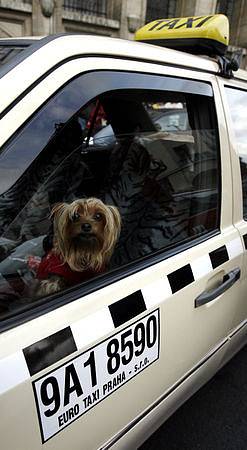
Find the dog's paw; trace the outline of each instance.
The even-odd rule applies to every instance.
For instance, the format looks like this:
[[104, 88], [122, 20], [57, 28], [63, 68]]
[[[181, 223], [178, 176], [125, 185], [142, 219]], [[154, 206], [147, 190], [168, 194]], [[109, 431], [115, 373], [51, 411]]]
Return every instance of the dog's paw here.
[[36, 293], [36, 297], [40, 297], [50, 295], [58, 292], [66, 288], [66, 284], [65, 280], [61, 277], [57, 276], [53, 275], [55, 276], [51, 276], [47, 279], [40, 281], [39, 286], [37, 289]]

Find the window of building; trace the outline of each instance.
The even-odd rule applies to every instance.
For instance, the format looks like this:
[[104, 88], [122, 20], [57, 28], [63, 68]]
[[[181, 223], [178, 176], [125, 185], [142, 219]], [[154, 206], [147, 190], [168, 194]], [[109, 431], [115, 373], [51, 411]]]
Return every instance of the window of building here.
[[176, 0], [165, 0], [167, 1], [158, 0], [152, 1], [154, 0], [147, 0], [146, 19], [147, 23], [157, 19], [175, 17], [176, 13]]
[[[0, 158], [1, 175], [0, 190], [0, 312], [4, 315], [33, 302], [41, 293], [35, 289], [46, 277], [39, 276], [40, 266], [48, 256], [58, 250], [57, 229], [67, 237], [64, 222], [59, 226], [64, 206], [80, 199], [97, 198], [111, 209], [116, 207], [122, 223], [120, 235], [112, 251], [111, 258], [93, 274], [85, 268], [85, 275], [67, 279], [63, 271], [59, 276], [65, 279], [63, 290], [94, 277], [133, 263], [149, 261], [151, 257], [193, 241], [219, 229], [220, 187], [220, 171], [216, 116], [211, 86], [197, 81], [132, 73], [96, 72], [79, 76], [68, 84], [43, 106], [3, 149]], [[70, 236], [80, 224], [77, 209], [66, 218]], [[102, 221], [98, 228], [104, 242], [106, 220], [101, 211], [96, 208], [93, 215], [93, 221]], [[87, 228], [79, 238], [88, 239], [83, 235], [91, 229], [87, 223]], [[46, 273], [48, 284], [51, 280], [52, 271]], [[113, 228], [107, 228], [108, 238]], [[54, 291], [47, 289], [47, 295]]]
[[239, 156], [242, 182], [243, 204], [243, 215], [246, 221], [247, 219], [247, 135], [245, 119], [246, 118], [246, 114], [247, 92], [243, 90], [232, 88], [227, 87], [226, 90], [228, 100], [230, 107], [230, 111], [233, 123], [233, 126], [236, 139], [236, 146]]
[[219, 14], [223, 14], [227, 16], [230, 22], [231, 22], [232, 16], [233, 16], [234, 0], [218, 0], [217, 2], [216, 9], [216, 13]]
[[104, 17], [106, 17], [107, 13], [107, 0], [89, 0], [91, 1], [85, 0], [64, 0], [63, 5], [65, 10], [73, 11], [78, 13], [81, 14], [86, 14]]

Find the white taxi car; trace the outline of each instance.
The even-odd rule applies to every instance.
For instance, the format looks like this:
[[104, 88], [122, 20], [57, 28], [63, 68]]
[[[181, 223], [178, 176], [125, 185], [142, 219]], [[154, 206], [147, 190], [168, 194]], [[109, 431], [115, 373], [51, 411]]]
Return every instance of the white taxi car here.
[[[38, 39], [0, 40], [0, 231], [0, 446], [2, 450], [58, 450], [135, 449], [191, 395], [216, 373], [246, 342], [247, 314], [247, 133], [246, 129], [247, 73], [238, 69], [233, 75], [231, 64], [222, 56], [227, 45], [227, 21], [223, 15], [154, 21], [138, 32], [136, 38], [147, 43], [80, 35], [60, 35]], [[107, 268], [89, 279], [74, 284], [51, 295], [30, 295], [39, 266], [55, 242], [51, 213], [54, 205], [93, 197], [117, 208], [121, 217], [121, 232]], [[195, 56], [175, 49], [182, 48], [206, 54], [218, 53], [217, 58]]]

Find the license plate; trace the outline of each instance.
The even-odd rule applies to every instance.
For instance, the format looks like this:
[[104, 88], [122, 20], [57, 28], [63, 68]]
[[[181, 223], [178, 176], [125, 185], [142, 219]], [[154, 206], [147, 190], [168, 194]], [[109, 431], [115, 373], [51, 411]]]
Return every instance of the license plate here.
[[156, 310], [143, 318], [116, 334], [98, 344], [39, 379], [33, 382], [33, 386], [40, 425], [42, 441], [44, 443], [75, 420], [95, 406], [159, 358], [159, 310]]

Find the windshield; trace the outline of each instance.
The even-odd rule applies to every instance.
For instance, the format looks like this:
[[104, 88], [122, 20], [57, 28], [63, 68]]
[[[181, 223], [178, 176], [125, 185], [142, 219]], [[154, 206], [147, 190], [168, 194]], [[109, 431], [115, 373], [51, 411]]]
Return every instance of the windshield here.
[[4, 65], [10, 61], [10, 60], [21, 52], [27, 47], [25, 46], [17, 46], [1, 45], [0, 43], [0, 67]]

